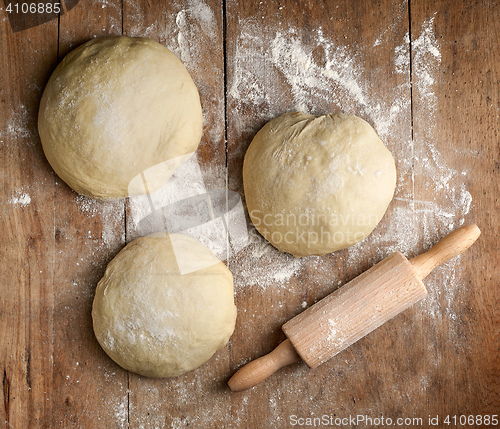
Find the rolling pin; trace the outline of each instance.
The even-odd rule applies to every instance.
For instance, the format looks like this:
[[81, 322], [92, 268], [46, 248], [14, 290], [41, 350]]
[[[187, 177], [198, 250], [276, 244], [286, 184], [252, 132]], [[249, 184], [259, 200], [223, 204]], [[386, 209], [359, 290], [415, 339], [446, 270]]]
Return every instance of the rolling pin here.
[[282, 328], [287, 338], [270, 353], [242, 367], [230, 379], [228, 383], [232, 391], [241, 391], [252, 387], [266, 379], [281, 367], [303, 360], [310, 368], [314, 368], [328, 360], [427, 295], [427, 291], [422, 281], [436, 266], [457, 256], [473, 244], [480, 234], [479, 228], [472, 224], [457, 229], [440, 240], [436, 245], [426, 252], [409, 260], [401, 252], [395, 252], [348, 283], [284, 324]]

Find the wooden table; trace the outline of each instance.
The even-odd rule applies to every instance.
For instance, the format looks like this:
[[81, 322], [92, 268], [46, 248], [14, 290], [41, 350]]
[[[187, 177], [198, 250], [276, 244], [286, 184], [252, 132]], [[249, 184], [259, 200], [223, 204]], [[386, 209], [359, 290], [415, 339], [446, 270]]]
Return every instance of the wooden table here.
[[[0, 422], [6, 428], [223, 428], [313, 427], [307, 418], [363, 416], [367, 418], [422, 418], [421, 427], [429, 427], [429, 416], [440, 418], [440, 427], [454, 427], [453, 416], [500, 414], [499, 219], [500, 48], [500, 3], [496, 1], [425, 0], [365, 2], [351, 0], [294, 2], [181, 0], [157, 2], [138, 0], [65, 1], [62, 15], [41, 25], [13, 33], [5, 6], [0, 12], [0, 149], [2, 182], [1, 203], [0, 375], [1, 379]], [[125, 371], [107, 357], [93, 336], [90, 311], [95, 287], [110, 259], [135, 236], [128, 201], [101, 203], [78, 196], [55, 175], [43, 155], [36, 127], [38, 103], [50, 73], [67, 52], [92, 37], [111, 34], [151, 37], [173, 50], [184, 62], [200, 90], [205, 121], [198, 159], [207, 180], [228, 176], [229, 188], [243, 195], [241, 170], [244, 153], [255, 133], [266, 121], [282, 113], [299, 109], [318, 114], [336, 110], [356, 114], [371, 122], [396, 159], [399, 177], [395, 197], [382, 221], [370, 237], [352, 248], [319, 258], [296, 259], [272, 249], [247, 223], [252, 243], [227, 262], [234, 275], [238, 322], [229, 344], [201, 368], [174, 379], [150, 380]], [[397, 249], [411, 257], [423, 251], [444, 234], [466, 222], [476, 222], [484, 234], [467, 253], [435, 270], [426, 280], [430, 296], [317, 369], [309, 370], [303, 363], [290, 366], [252, 390], [232, 394], [225, 383], [239, 366], [273, 349], [283, 337], [281, 324]], [[331, 427], [354, 427], [352, 421], [331, 422]], [[355, 427], [374, 427], [378, 422], [364, 420]], [[449, 426], [442, 421], [452, 415]]]

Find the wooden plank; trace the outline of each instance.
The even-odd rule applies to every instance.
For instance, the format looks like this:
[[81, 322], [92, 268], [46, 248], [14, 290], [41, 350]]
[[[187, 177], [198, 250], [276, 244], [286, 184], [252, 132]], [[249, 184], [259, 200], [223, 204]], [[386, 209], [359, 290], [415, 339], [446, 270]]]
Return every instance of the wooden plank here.
[[[497, 60], [500, 7], [493, 1], [475, 2], [383, 1], [375, 8], [347, 0], [336, 2], [233, 2], [186, 0], [164, 3], [124, 1], [124, 34], [150, 37], [169, 47], [183, 60], [200, 90], [205, 120], [198, 160], [207, 184], [214, 189], [225, 183], [225, 125], [227, 121], [229, 188], [243, 194], [241, 171], [244, 154], [254, 134], [266, 121], [287, 111], [302, 109], [318, 115], [335, 109], [360, 115], [373, 125], [395, 157], [399, 174], [395, 198], [383, 220], [371, 236], [357, 246], [322, 258], [297, 259], [274, 250], [251, 230], [252, 244], [228, 262], [235, 279], [238, 319], [230, 344], [199, 370], [171, 380], [150, 380], [123, 371], [106, 356], [93, 337], [90, 312], [95, 287], [109, 260], [138, 233], [132, 209], [121, 202], [101, 204], [78, 196], [55, 176], [43, 155], [35, 128], [39, 99], [51, 71], [66, 52], [93, 36], [122, 33], [122, 2], [80, 2], [61, 18], [59, 44], [57, 20], [13, 34], [5, 11], [0, 7], [0, 69], [0, 137], [3, 187], [0, 217], [5, 229], [0, 241], [3, 285], [0, 291], [0, 378], [0, 419], [8, 427], [290, 427], [290, 415], [302, 417], [363, 415], [425, 418], [429, 415], [496, 413], [500, 404], [498, 286], [499, 193], [498, 156], [499, 69]], [[425, 281], [430, 296], [314, 371], [299, 363], [284, 369], [253, 390], [230, 395], [225, 382], [239, 366], [273, 349], [283, 338], [281, 324], [397, 249], [414, 257], [451, 229], [469, 221], [477, 221], [484, 234], [466, 254], [436, 270]]]
[[[361, 116], [373, 125], [396, 159], [398, 174], [396, 197], [382, 222], [371, 236], [355, 247], [321, 258], [295, 259], [268, 246], [255, 234], [255, 243], [230, 264], [238, 283], [237, 295], [240, 311], [236, 334], [233, 338], [231, 349], [234, 368], [273, 349], [282, 337], [281, 324], [395, 250], [407, 251], [404, 241], [407, 215], [413, 216], [407, 202], [413, 199], [412, 173], [411, 120], [408, 15], [406, 2], [384, 1], [375, 8], [366, 8], [362, 3], [346, 1], [330, 3], [317, 1], [298, 4], [267, 2], [249, 4], [231, 3], [227, 5], [227, 50], [229, 180], [230, 188], [243, 193], [241, 171], [245, 151], [257, 130], [270, 119], [288, 111], [301, 110], [315, 114], [340, 111]], [[245, 401], [249, 410], [260, 410], [248, 416], [248, 426], [255, 427], [270, 425], [286, 428], [290, 414], [306, 417], [332, 413], [345, 415], [370, 414], [375, 402], [377, 413], [396, 415], [400, 411], [409, 373], [407, 362], [411, 355], [408, 341], [416, 327], [412, 324], [414, 310], [410, 309], [324, 365], [312, 371], [300, 364], [284, 369], [253, 391], [234, 394], [234, 405]], [[399, 339], [402, 326], [407, 332]]]
[[[224, 86], [222, 1], [183, 0], [157, 3], [125, 1], [124, 6], [124, 34], [152, 38], [172, 50], [186, 66], [199, 90], [204, 117], [203, 136], [197, 152], [197, 163], [201, 169], [206, 190], [225, 188]], [[225, 383], [229, 375], [229, 355], [227, 346], [199, 369], [173, 379], [153, 380], [130, 373], [130, 427], [230, 427], [232, 420], [230, 413], [231, 398], [227, 394]], [[129, 207], [127, 214], [127, 243], [141, 234], [136, 227], [138, 219], [133, 217], [138, 213]], [[189, 193], [193, 189], [196, 176], [194, 169], [187, 172], [188, 181], [184, 185]]]
[[3, 6], [0, 11], [0, 71], [2, 78], [0, 89], [0, 156], [2, 184], [0, 218], [2, 229], [0, 244], [2, 259], [0, 274], [3, 280], [0, 295], [0, 375], [2, 382], [0, 393], [0, 419], [2, 426], [20, 428], [39, 427], [50, 418], [51, 408], [46, 398], [52, 394], [53, 334], [53, 269], [54, 240], [53, 236], [54, 190], [54, 176], [43, 155], [36, 131], [36, 121], [38, 105], [44, 83], [48, 80], [49, 69], [57, 54], [57, 21], [13, 34]]
[[73, 49], [92, 38], [110, 35], [122, 35], [122, 5], [121, 1], [114, 0], [110, 1], [106, 1], [90, 2], [79, 2], [76, 7], [65, 14], [61, 15], [60, 22], [59, 47], [59, 58], [60, 60]]
[[[124, 201], [101, 203], [78, 195], [57, 177], [55, 193], [55, 267], [54, 286], [55, 291], [54, 308], [54, 393], [51, 397], [52, 415], [49, 427], [126, 427], [128, 423], [128, 378], [125, 372], [117, 370], [116, 366], [102, 350], [94, 337], [91, 316], [91, 307], [96, 286], [107, 264], [124, 245]], [[80, 2], [78, 6], [60, 18], [59, 61], [72, 49], [95, 36], [114, 34], [121, 34], [121, 1]]]
[[415, 201], [429, 201], [438, 208], [428, 220], [424, 234], [427, 242], [464, 222], [476, 221], [483, 232], [478, 243], [460, 258], [432, 274], [427, 280], [429, 295], [422, 322], [427, 328], [415, 339], [425, 350], [415, 371], [427, 396], [435, 400], [411, 407], [414, 413], [437, 415], [458, 414], [495, 414], [500, 403], [499, 317], [493, 306], [500, 300], [499, 287], [491, 280], [499, 275], [498, 236], [499, 191], [498, 162], [500, 151], [498, 141], [499, 128], [498, 117], [499, 101], [498, 84], [500, 77], [497, 36], [499, 29], [500, 5], [496, 2], [475, 3], [447, 1], [435, 3], [411, 2], [413, 62], [412, 74], [413, 88], [413, 122], [415, 149]]

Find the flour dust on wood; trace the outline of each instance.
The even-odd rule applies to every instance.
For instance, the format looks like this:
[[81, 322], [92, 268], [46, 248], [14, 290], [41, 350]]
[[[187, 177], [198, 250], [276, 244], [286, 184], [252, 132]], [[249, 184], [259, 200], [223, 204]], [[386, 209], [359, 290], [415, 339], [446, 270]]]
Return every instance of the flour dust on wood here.
[[[252, 125], [244, 122], [245, 112], [256, 111], [257, 119], [263, 123], [282, 113], [275, 106], [292, 98], [293, 108], [315, 114], [327, 113], [317, 106], [327, 106], [331, 110], [359, 115], [370, 122], [398, 161], [398, 182], [394, 202], [389, 208], [382, 222], [387, 228], [378, 228], [364, 241], [350, 248], [339, 256], [345, 264], [354, 265], [367, 260], [376, 263], [394, 251], [400, 251], [410, 256], [421, 249], [422, 234], [425, 246], [430, 246], [440, 237], [463, 224], [472, 205], [472, 198], [466, 187], [467, 169], [457, 170], [450, 167], [434, 139], [436, 114], [438, 101], [435, 91], [442, 74], [440, 46], [433, 29], [434, 16], [423, 23], [412, 43], [413, 67], [413, 79], [410, 83], [410, 37], [406, 33], [394, 50], [391, 63], [392, 73], [401, 76], [401, 84], [389, 90], [385, 88], [382, 97], [377, 80], [384, 83], [387, 70], [370, 70], [369, 77], [363, 61], [367, 54], [366, 48], [338, 43], [330, 40], [321, 27], [312, 30], [306, 43], [296, 28], [283, 28], [276, 32], [264, 28], [252, 18], [240, 22], [240, 33], [230, 68], [233, 72], [228, 84], [229, 105], [234, 107], [239, 132], [248, 132]], [[325, 271], [321, 258], [297, 259], [281, 253], [268, 244], [255, 230], [251, 229], [251, 243], [231, 265], [237, 289], [241, 291], [254, 286], [262, 288], [286, 288], [293, 277], [303, 272], [306, 264], [315, 268], [307, 271], [308, 279], [312, 284], [324, 281]], [[401, 126], [410, 122], [410, 89], [429, 121], [419, 126], [415, 142], [409, 134], [406, 144], [401, 142]], [[440, 290], [437, 295], [445, 295], [447, 300], [452, 300], [460, 275], [458, 262], [452, 261], [437, 269], [441, 278], [447, 279], [445, 285], [430, 285], [430, 289]], [[416, 184], [432, 191], [436, 199], [417, 199], [414, 190]], [[389, 36], [384, 33], [377, 38], [371, 50], [382, 48]], [[440, 296], [430, 296], [429, 311], [438, 311]], [[340, 273], [330, 272], [331, 283], [336, 284]], [[415, 177], [415, 165], [420, 173]]]

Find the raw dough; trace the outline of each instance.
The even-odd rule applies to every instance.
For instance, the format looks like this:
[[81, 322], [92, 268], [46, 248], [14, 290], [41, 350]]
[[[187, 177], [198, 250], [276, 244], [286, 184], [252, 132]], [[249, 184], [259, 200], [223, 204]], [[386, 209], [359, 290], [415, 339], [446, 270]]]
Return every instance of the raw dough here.
[[395, 189], [396, 173], [394, 159], [370, 125], [359, 117], [340, 114], [328, 114], [317, 118], [311, 115], [298, 112], [283, 115], [267, 123], [255, 136], [245, 156], [243, 169], [244, 191], [250, 217], [259, 232], [277, 248], [299, 257], [311, 255], [323, 255], [353, 245], [369, 235], [384, 215]]
[[[117, 363], [126, 369], [148, 377], [173, 377], [197, 368], [209, 359], [216, 351], [225, 346], [234, 329], [236, 316], [233, 294], [233, 280], [230, 271], [202, 244], [190, 237], [179, 234], [156, 234], [136, 239], [127, 245], [109, 264], [104, 276], [98, 284], [92, 310], [94, 332], [103, 349]], [[180, 274], [181, 266], [186, 274]]]
[[[197, 88], [180, 60], [166, 48], [151, 39], [119, 36], [93, 39], [69, 53], [58, 66], [52, 75], [42, 96], [38, 121], [39, 132], [46, 157], [57, 174], [72, 188], [79, 193], [99, 199], [114, 199], [154, 191], [165, 183], [178, 165], [195, 151], [200, 141], [202, 130], [202, 112]], [[148, 169], [147, 183], [143, 183], [143, 174]], [[151, 167], [161, 163], [166, 164], [152, 171]]]

